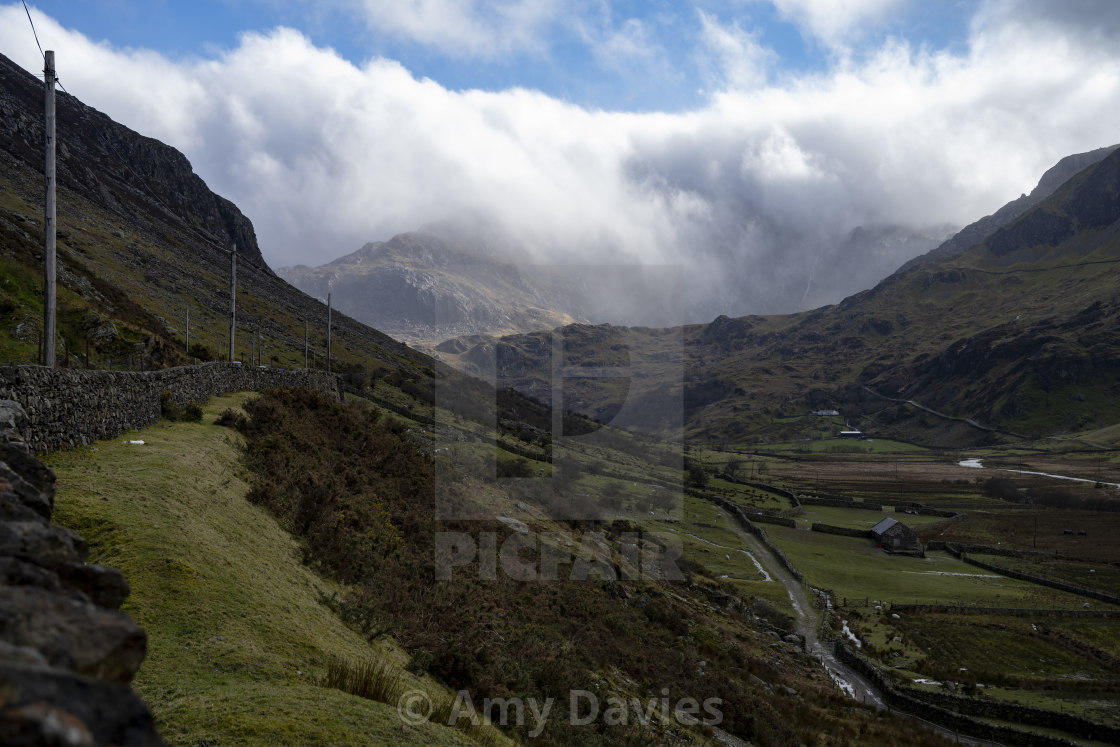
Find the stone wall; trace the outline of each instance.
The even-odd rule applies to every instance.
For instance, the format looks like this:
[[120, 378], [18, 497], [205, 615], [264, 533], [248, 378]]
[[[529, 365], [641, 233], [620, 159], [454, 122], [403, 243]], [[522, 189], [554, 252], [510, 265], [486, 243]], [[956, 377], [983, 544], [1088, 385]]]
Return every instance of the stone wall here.
[[915, 515], [936, 516], [946, 518], [955, 517], [959, 515], [956, 511], [940, 508], [931, 507], [917, 502], [907, 501], [897, 501], [893, 506], [896, 512], [910, 513]]
[[1013, 608], [943, 604], [925, 604], [891, 603], [891, 612], [996, 615], [1003, 615], [1034, 618], [1043, 617], [1092, 618], [1120, 618], [1120, 610], [1106, 609], [1079, 609]]
[[[962, 520], [967, 517], [965, 513], [951, 513], [948, 517], [940, 519], [936, 521], [923, 524], [914, 527], [915, 531], [921, 534], [933, 529], [944, 527]], [[927, 546], [928, 549], [934, 549], [931, 541]], [[942, 542], [941, 547], [936, 549], [944, 549], [944, 543]]]
[[799, 495], [799, 500], [802, 505], [809, 505], [840, 508], [869, 510], [873, 511], [882, 512], [884, 508], [882, 504], [831, 497], [826, 498], [804, 495]]
[[337, 377], [322, 371], [265, 367], [256, 368], [235, 363], [209, 363], [147, 372], [118, 372], [98, 370], [50, 369], [39, 366], [0, 367], [0, 398], [18, 402], [26, 412], [27, 424], [22, 430], [23, 438], [33, 452], [44, 453], [114, 437], [128, 430], [142, 428], [154, 423], [161, 417], [160, 396], [167, 389], [179, 404], [202, 403], [213, 396], [240, 391], [299, 386], [338, 393]]
[[962, 552], [960, 557], [962, 561], [983, 569], [992, 571], [1008, 577], [1026, 581], [1063, 591], [1120, 606], [1120, 597], [1100, 591], [1080, 587], [1067, 583], [1030, 574], [981, 561]]
[[[1054, 553], [1032, 550], [1022, 550], [996, 546], [962, 543], [951, 541], [930, 540], [929, 549], [944, 550], [959, 558], [964, 553], [973, 553], [1017, 558], [1050, 559], [1055, 557]], [[918, 527], [922, 530], [938, 524], [933, 523]]]
[[712, 500], [733, 515], [745, 529], [757, 537], [796, 580], [801, 582], [805, 579], [785, 554], [769, 540], [768, 535], [765, 529], [752, 523], [743, 507], [730, 501], [713, 497]]
[[864, 538], [871, 539], [871, 533], [869, 529], [859, 529], [829, 525], [819, 522], [814, 522], [811, 527], [811, 531], [853, 537]]
[[119, 608], [130, 590], [120, 571], [86, 563], [88, 545], [81, 536], [50, 522], [54, 501], [54, 474], [28, 451], [17, 432], [28, 423], [23, 409], [13, 401], [0, 402], [0, 745], [70, 745], [88, 747], [95, 745], [154, 746], [163, 744], [148, 708], [129, 685], [146, 655], [147, 634]]

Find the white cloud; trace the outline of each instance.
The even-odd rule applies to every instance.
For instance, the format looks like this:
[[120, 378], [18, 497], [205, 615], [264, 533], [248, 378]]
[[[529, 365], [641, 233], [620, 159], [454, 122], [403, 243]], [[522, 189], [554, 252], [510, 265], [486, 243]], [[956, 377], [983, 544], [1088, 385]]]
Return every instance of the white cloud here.
[[563, 14], [565, 5], [557, 0], [400, 0], [356, 0], [360, 14], [370, 28], [399, 36], [422, 44], [438, 47], [442, 52], [453, 56], [488, 57], [497, 56], [515, 50], [530, 50], [541, 43], [541, 34]]
[[708, 53], [716, 58], [719, 72], [714, 83], [715, 89], [730, 88], [740, 90], [752, 89], [765, 85], [769, 68], [775, 63], [777, 58], [773, 51], [762, 46], [756, 35], [743, 30], [737, 22], [726, 25], [720, 24], [717, 19], [701, 10], [699, 16], [701, 22], [702, 38]]
[[[39, 33], [56, 41], [61, 76], [69, 91], [131, 127], [182, 149], [213, 189], [235, 201], [254, 222], [265, 256], [274, 265], [323, 263], [361, 246], [466, 209], [504, 220], [532, 256], [548, 261], [599, 261], [619, 256], [649, 263], [680, 263], [705, 303], [703, 314], [791, 310], [800, 302], [809, 272], [856, 226], [878, 223], [965, 224], [1032, 188], [1040, 174], [1062, 156], [1113, 143], [1120, 114], [1120, 56], [1111, 42], [1049, 18], [1008, 20], [992, 12], [978, 18], [965, 54], [931, 53], [892, 41], [859, 63], [775, 84], [760, 77], [766, 55], [739, 26], [710, 24], [708, 42], [725, 40], [731, 61], [745, 54], [743, 73], [730, 63], [722, 91], [697, 111], [675, 114], [606, 112], [587, 109], [530, 90], [454, 91], [415, 77], [397, 62], [378, 58], [358, 67], [291, 30], [245, 35], [236, 48], [213, 58], [173, 62], [151, 52], [112, 49], [42, 19]], [[21, 6], [0, 7], [0, 47], [29, 69], [39, 69], [38, 51], [28, 47]], [[852, 272], [852, 291], [868, 281], [856, 260], [836, 272]]]
[[892, 11], [896, 10], [909, 0], [770, 0], [782, 16], [794, 23], [807, 35], [818, 39], [828, 46], [836, 48], [845, 46], [847, 37], [863, 25], [873, 25], [879, 23]]

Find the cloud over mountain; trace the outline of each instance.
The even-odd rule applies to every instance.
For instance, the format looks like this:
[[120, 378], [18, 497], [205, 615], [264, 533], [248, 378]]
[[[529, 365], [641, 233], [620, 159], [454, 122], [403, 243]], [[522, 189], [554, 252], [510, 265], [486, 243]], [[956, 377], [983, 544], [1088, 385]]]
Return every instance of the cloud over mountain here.
[[[868, 284], [866, 256], [840, 257], [837, 250], [859, 226], [903, 224], [918, 228], [967, 223], [1031, 188], [1044, 169], [1064, 155], [1112, 143], [1120, 116], [1120, 59], [1114, 3], [984, 2], [972, 21], [967, 46], [957, 51], [932, 50], [895, 37], [861, 55], [840, 55], [827, 71], [777, 76], [768, 62], [773, 56], [748, 29], [697, 11], [699, 54], [712, 61], [714, 89], [703, 106], [685, 112], [639, 113], [586, 108], [533, 90], [452, 90], [381, 57], [356, 65], [291, 28], [243, 34], [237, 47], [202, 58], [172, 60], [150, 51], [112, 48], [42, 19], [39, 33], [58, 49], [60, 76], [69, 91], [118, 120], [183, 150], [210, 187], [233, 200], [254, 220], [264, 255], [275, 265], [320, 264], [376, 240], [464, 211], [492, 216], [517, 238], [530, 261], [679, 264], [706, 304], [694, 305], [690, 315], [783, 311], [837, 299], [814, 294], [813, 272], [850, 277], [849, 292]], [[409, 2], [381, 19], [404, 33], [448, 34], [423, 20], [447, 5], [472, 14], [460, 29], [465, 50], [508, 22], [531, 38], [556, 15], [549, 3], [505, 2], [484, 13], [475, 4]], [[788, 1], [776, 5], [821, 39], [842, 40], [860, 21], [892, 13], [896, 2], [863, 2], [845, 16], [828, 15], [823, 3]], [[0, 45], [28, 70], [40, 67], [19, 5], [0, 8]]]

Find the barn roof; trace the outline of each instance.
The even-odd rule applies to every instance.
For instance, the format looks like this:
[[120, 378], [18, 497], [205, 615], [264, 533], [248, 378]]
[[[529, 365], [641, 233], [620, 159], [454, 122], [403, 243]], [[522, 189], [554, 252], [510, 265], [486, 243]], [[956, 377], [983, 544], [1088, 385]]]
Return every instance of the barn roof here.
[[880, 535], [895, 525], [899, 523], [896, 519], [887, 516], [871, 528], [871, 533], [875, 535]]

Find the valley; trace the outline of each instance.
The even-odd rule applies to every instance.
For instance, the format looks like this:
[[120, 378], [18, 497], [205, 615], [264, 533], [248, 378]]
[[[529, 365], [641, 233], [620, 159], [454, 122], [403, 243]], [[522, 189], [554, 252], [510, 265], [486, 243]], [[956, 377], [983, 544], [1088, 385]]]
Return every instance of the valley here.
[[[164, 396], [162, 421], [41, 455], [56, 478], [53, 520], [88, 543], [89, 562], [121, 569], [132, 588], [121, 609], [147, 630], [147, 658], [132, 681], [167, 744], [773, 745], [1107, 744], [1120, 741], [1120, 336], [1120, 151], [1109, 147], [1063, 159], [1025, 195], [867, 289], [829, 306], [782, 315], [720, 316], [698, 325], [595, 323], [619, 270], [541, 279], [522, 272], [500, 241], [467, 243], [438, 224], [371, 244], [326, 266], [270, 269], [247, 217], [208, 189], [181, 154], [64, 95], [60, 100], [60, 366], [126, 389], [140, 370], [205, 375], [204, 361], [230, 360], [229, 368], [330, 370], [328, 391], [289, 387], [234, 393], [191, 404]], [[41, 320], [37, 81], [3, 57], [0, 69], [0, 363], [13, 381], [38, 364]], [[55, 562], [25, 549], [16, 498], [6, 499], [1, 549], [12, 568]], [[44, 409], [38, 393], [12, 405], [8, 439], [16, 430], [66, 425], [66, 406]], [[0, 723], [47, 729], [53, 721], [29, 715], [0, 686]], [[673, 283], [638, 277], [650, 304], [668, 307]], [[239, 262], [234, 351], [228, 323], [230, 260]], [[0, 577], [4, 591], [31, 583], [25, 570]], [[23, 631], [0, 605], [0, 631]], [[380, 329], [361, 322], [367, 314], [390, 320]], [[325, 295], [338, 300], [327, 328]]]

